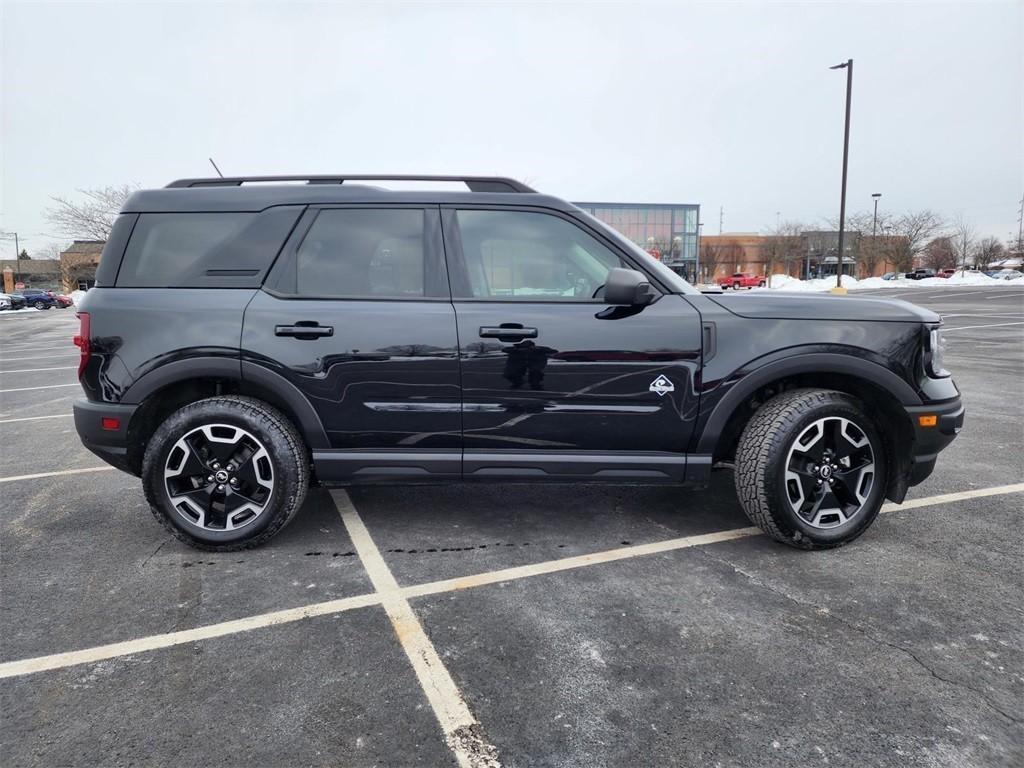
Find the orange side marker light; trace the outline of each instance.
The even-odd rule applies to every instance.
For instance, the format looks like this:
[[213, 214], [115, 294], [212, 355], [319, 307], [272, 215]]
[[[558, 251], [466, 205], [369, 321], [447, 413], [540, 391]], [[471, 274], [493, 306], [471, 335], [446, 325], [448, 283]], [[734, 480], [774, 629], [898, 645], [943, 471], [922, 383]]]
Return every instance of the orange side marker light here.
[[935, 427], [937, 424], [937, 415], [921, 415], [918, 420], [921, 427]]

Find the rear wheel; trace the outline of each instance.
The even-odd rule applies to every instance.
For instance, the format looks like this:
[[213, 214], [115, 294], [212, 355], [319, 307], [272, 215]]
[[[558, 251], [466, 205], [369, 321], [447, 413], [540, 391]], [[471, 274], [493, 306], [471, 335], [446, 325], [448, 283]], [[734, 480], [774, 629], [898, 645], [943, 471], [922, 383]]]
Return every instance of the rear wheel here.
[[43, 310], [49, 308], [47, 304], [42, 301], [37, 301], [33, 303], [33, 307], [38, 310]]
[[259, 400], [238, 396], [208, 398], [185, 406], [168, 417], [151, 438], [145, 452], [142, 470], [144, 489], [154, 515], [177, 538], [200, 549], [227, 551], [258, 546], [273, 537], [295, 515], [305, 497], [309, 479], [309, 463], [305, 448], [293, 425], [277, 410]]
[[749, 518], [772, 538], [795, 547], [809, 549], [837, 547], [858, 537], [872, 524], [883, 502], [886, 477], [886, 455], [881, 436], [856, 399], [837, 391], [804, 389], [783, 393], [764, 404], [753, 416], [741, 436], [735, 463], [736, 492]]

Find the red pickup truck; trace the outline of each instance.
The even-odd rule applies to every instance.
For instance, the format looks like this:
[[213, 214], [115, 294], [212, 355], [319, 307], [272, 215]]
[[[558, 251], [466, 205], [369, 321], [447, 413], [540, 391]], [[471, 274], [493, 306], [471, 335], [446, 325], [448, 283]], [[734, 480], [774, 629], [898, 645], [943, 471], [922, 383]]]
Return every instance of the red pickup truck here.
[[731, 288], [736, 289], [743, 288], [764, 287], [766, 284], [766, 278], [748, 273], [737, 272], [737, 273], [717, 278], [716, 282], [721, 288], [726, 289]]

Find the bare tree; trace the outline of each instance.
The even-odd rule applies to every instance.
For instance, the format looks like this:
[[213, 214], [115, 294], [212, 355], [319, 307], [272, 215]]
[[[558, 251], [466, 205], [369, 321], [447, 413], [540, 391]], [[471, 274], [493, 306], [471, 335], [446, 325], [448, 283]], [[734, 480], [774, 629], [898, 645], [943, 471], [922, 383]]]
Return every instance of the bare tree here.
[[975, 252], [975, 265], [987, 267], [992, 263], [1002, 260], [1006, 257], [1006, 250], [1003, 244], [998, 238], [992, 237], [988, 237], [981, 240], [977, 245]]
[[926, 266], [936, 270], [955, 268], [957, 264], [957, 251], [952, 236], [941, 236], [932, 239], [923, 249], [923, 261]]
[[873, 211], [856, 212], [847, 218], [849, 230], [860, 233], [859, 237], [854, 238], [853, 251], [859, 277], [873, 277], [879, 265], [891, 261], [891, 244], [886, 233], [893, 228], [893, 220], [891, 215], [881, 212], [876, 219]]
[[726, 266], [730, 272], [738, 271], [744, 255], [742, 247], [734, 243], [721, 244], [717, 243], [703, 242], [701, 248], [701, 270], [703, 282], [712, 282], [718, 269]]
[[65, 290], [72, 291], [77, 289], [81, 281], [94, 278], [96, 270], [96, 263], [94, 255], [85, 253], [70, 253], [60, 260], [60, 272], [61, 282]]
[[945, 226], [942, 218], [935, 212], [927, 209], [915, 212], [911, 212], [895, 217], [892, 221], [890, 229], [892, 261], [898, 271], [905, 272], [910, 271], [913, 267], [914, 258], [919, 255], [930, 241]]
[[974, 252], [977, 233], [973, 226], [961, 215], [957, 215], [953, 223], [950, 239], [955, 253], [956, 261], [962, 272], [966, 269], [969, 260], [974, 256]]
[[72, 238], [104, 241], [108, 239], [113, 223], [128, 197], [137, 189], [138, 185], [124, 185], [78, 191], [85, 199], [76, 200], [62, 197], [52, 197], [55, 206], [47, 209], [45, 216], [52, 226], [61, 234]]
[[802, 223], [791, 221], [780, 222], [770, 233], [766, 239], [762, 251], [765, 263], [765, 273], [769, 282], [776, 271], [776, 266], [781, 266], [784, 272], [788, 275], [791, 271], [793, 264], [802, 262], [804, 255], [804, 245], [802, 233], [806, 228]]

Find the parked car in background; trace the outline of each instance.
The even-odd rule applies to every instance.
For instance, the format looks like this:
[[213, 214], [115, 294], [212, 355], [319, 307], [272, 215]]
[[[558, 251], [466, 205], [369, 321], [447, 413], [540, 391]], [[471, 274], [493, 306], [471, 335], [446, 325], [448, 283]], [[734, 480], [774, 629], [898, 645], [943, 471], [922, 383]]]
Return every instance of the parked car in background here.
[[939, 270], [935, 276], [941, 278], [947, 279], [953, 276], [959, 270], [952, 268], [944, 268], [946, 269]]
[[72, 299], [66, 295], [53, 293], [53, 297], [57, 304], [58, 308], [67, 308], [72, 307], [74, 303]]
[[888, 272], [882, 275], [882, 279], [888, 281], [897, 279], [901, 276], [895, 272]]
[[16, 294], [0, 294], [0, 297], [8, 300], [8, 306], [3, 308], [14, 310], [23, 309], [27, 307], [27, 301], [23, 296]]
[[905, 278], [917, 280], [934, 277], [936, 276], [936, 270], [929, 268], [919, 268], [905, 274]]
[[732, 288], [735, 289], [743, 288], [764, 287], [766, 284], [766, 277], [742, 272], [738, 272], [731, 275], [724, 276], [716, 279], [716, 283], [724, 289]]
[[28, 305], [40, 310], [53, 308], [57, 303], [50, 292], [38, 289], [25, 289], [19, 293], [25, 298]]
[[1015, 280], [1024, 277], [1024, 273], [1020, 271], [1008, 268], [1002, 269], [987, 273], [992, 278], [1004, 280]]
[[11, 300], [5, 295], [0, 295], [0, 311], [7, 310], [11, 308]]

